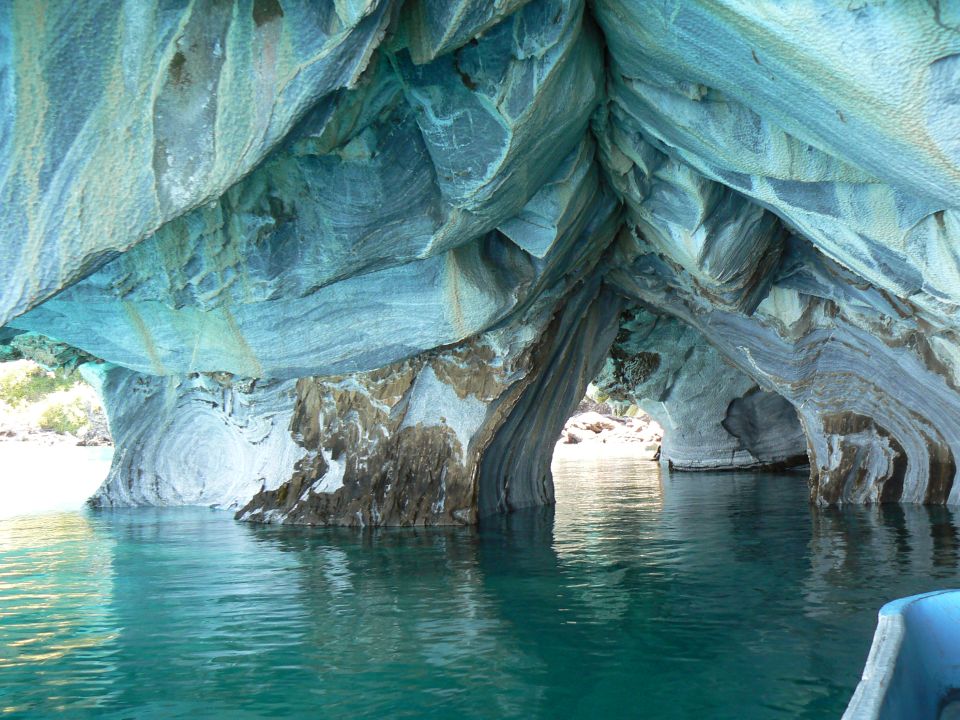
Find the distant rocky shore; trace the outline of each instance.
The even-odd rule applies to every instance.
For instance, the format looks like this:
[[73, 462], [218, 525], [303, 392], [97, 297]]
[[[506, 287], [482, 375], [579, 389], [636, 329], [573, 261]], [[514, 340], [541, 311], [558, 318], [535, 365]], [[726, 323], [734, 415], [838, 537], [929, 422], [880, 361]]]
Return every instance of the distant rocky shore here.
[[617, 415], [609, 405], [584, 398], [575, 414], [567, 420], [557, 445], [557, 452], [567, 452], [573, 445], [579, 451], [603, 453], [607, 451], [628, 452], [653, 460], [658, 459], [661, 440], [663, 435], [661, 427], [649, 416], [641, 412], [631, 416]]
[[26, 442], [53, 446], [63, 444], [81, 446], [109, 446], [113, 444], [105, 418], [101, 412], [93, 414], [100, 422], [86, 426], [75, 433], [47, 430], [28, 423], [11, 422], [9, 417], [0, 417], [0, 443], [9, 442]]
[[0, 363], [0, 442], [26, 442], [50, 446], [59, 445], [100, 446], [113, 445], [106, 416], [96, 391], [80, 379], [75, 371], [48, 371], [40, 365], [29, 360]]

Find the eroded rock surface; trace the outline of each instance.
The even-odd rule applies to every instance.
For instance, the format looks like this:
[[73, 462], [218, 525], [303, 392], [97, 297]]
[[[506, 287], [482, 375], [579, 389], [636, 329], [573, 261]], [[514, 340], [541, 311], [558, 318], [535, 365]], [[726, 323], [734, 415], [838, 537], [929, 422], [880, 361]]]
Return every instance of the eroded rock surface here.
[[40, 333], [101, 361], [118, 460], [98, 499], [112, 503], [198, 503], [243, 506], [247, 519], [344, 524], [461, 523], [489, 512], [552, 502], [548, 456], [565, 420], [594, 376], [613, 394], [642, 405], [665, 427], [662, 460], [676, 468], [772, 467], [809, 461], [814, 502], [960, 502], [955, 455], [960, 451], [960, 214], [960, 100], [960, 15], [946, 4], [801, 1], [762, 7], [744, 0], [658, 4], [617, 0], [389, 1], [302, 3], [291, 0], [113, 5], [15, 2], [0, 9], [0, 340], [20, 331]]
[[322, 112], [342, 90], [353, 87], [382, 39], [392, 10], [390, 2], [314, 3], [258, 0], [236, 3], [133, 3], [119, 7], [109, 1], [79, 4], [58, 0], [40, 5], [29, 1], [6, 3], [0, 9], [0, 213], [0, 322], [5, 322], [140, 241], [183, 212], [217, 198], [266, 156], [307, 112]]
[[117, 366], [98, 365], [86, 374], [98, 385], [108, 413], [115, 449], [110, 475], [90, 501], [94, 506], [197, 505], [237, 508], [262, 488], [275, 488], [287, 479], [304, 452], [289, 433], [296, 381], [256, 380], [237, 378], [224, 373], [184, 376], [152, 376], [139, 374]]
[[601, 363], [616, 330], [619, 300], [599, 288], [597, 279], [577, 286], [570, 297], [558, 305], [536, 308], [515, 325], [488, 332], [456, 346], [423, 354], [380, 370], [335, 377], [300, 379], [291, 427], [306, 452], [288, 482], [258, 493], [237, 515], [244, 520], [364, 526], [474, 523], [480, 514], [552, 503], [551, 443], [544, 444], [543, 437], [555, 438]]
[[603, 369], [594, 383], [612, 402], [639, 406], [656, 420], [665, 431], [659, 459], [669, 467], [680, 470], [790, 467], [807, 463], [806, 442], [796, 413], [790, 403], [778, 395], [761, 390], [753, 379], [724, 358], [696, 329], [670, 316], [658, 316], [638, 308], [625, 311], [621, 318], [618, 335]]

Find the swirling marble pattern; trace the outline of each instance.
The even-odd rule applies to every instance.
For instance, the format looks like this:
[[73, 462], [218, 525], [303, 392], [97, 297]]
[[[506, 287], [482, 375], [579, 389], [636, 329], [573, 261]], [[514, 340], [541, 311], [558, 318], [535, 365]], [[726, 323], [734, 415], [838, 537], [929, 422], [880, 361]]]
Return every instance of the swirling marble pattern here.
[[195, 505], [236, 508], [258, 490], [276, 487], [292, 473], [294, 466], [305, 454], [289, 434], [295, 385], [293, 381], [254, 381], [235, 378], [226, 374], [161, 377], [138, 374], [113, 365], [85, 365], [86, 376], [98, 385], [106, 406], [116, 448], [110, 474], [91, 501], [94, 506]]
[[621, 316], [617, 336], [604, 367], [593, 383], [615, 404], [638, 405], [658, 422], [665, 432], [659, 459], [670, 468], [681, 470], [724, 470], [744, 468], [782, 468], [807, 464], [806, 442], [794, 407], [779, 395], [761, 390], [750, 376], [727, 361], [698, 330], [670, 316], [654, 315], [640, 308], [629, 308]]
[[[648, 3], [623, 0], [415, 0], [182, 2], [72, 5], [56, 0], [42, 13], [25, 1], [0, 6], [0, 315], [2, 344], [21, 331], [44, 334], [96, 360], [122, 457], [99, 497], [114, 502], [247, 504], [248, 519], [366, 524], [470, 522], [482, 513], [553, 501], [545, 459], [576, 391], [598, 373], [605, 388], [658, 414], [667, 431], [662, 460], [678, 468], [737, 468], [810, 462], [813, 501], [959, 503], [960, 379], [960, 134], [960, 15], [946, 3], [888, 3], [811, 0], [765, 5], [736, 0]], [[469, 389], [491, 372], [511, 401], [502, 405]], [[225, 446], [239, 458], [232, 485], [213, 471]], [[228, 377], [239, 406], [211, 398]], [[202, 471], [171, 470], [177, 452]], [[400, 484], [409, 504], [384, 505]], [[442, 375], [451, 358], [472, 373]], [[250, 431], [270, 417], [269, 442]], [[149, 437], [150, 416], [160, 419], [164, 437]], [[441, 476], [452, 489], [438, 509]]]
[[39, 5], [28, 0], [0, 7], [0, 141], [0, 322], [8, 321], [159, 229], [164, 223], [201, 204], [213, 201], [261, 161], [305, 114], [355, 84], [385, 32], [391, 9], [389, 2], [317, 3], [288, 0], [247, 0], [234, 4], [177, 1], [170, 3], [75, 3], [59, 0]]

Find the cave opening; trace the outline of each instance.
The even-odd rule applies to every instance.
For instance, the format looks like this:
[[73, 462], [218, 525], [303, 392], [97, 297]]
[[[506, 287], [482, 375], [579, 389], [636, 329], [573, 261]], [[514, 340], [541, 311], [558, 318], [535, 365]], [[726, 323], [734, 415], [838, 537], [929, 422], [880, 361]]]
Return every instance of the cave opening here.
[[615, 401], [591, 383], [585, 395], [564, 425], [554, 450], [554, 458], [602, 453], [616, 455], [627, 453], [641, 459], [654, 461], [658, 460], [663, 431], [659, 423], [635, 404]]
[[0, 340], [0, 517], [80, 509], [108, 475], [114, 451], [113, 440], [99, 391], [96, 368], [78, 351], [39, 335], [7, 332]]
[[[699, 717], [838, 717], [854, 686], [880, 602], [960, 584], [960, 141], [960, 3], [553, 0], [424, 0], [188, 2], [53, 2], [0, 2], [0, 355], [0, 515], [79, 507], [92, 492], [90, 511], [0, 523], [0, 641], [6, 709], [42, 714], [346, 716]], [[919, 671], [948, 657], [900, 613], [883, 619], [865, 676], [881, 684], [858, 696], [908, 706], [921, 691], [950, 714]], [[519, 529], [515, 545], [484, 541], [504, 525]], [[956, 622], [942, 622], [950, 647], [960, 647]]]
[[698, 328], [673, 316], [656, 313], [639, 304], [631, 304], [618, 294], [601, 295], [564, 338], [557, 333], [544, 363], [546, 368], [523, 396], [483, 454], [480, 466], [479, 517], [556, 502], [551, 466], [559, 465], [587, 477], [589, 470], [573, 468], [576, 464], [601, 459], [606, 467], [642, 465], [642, 473], [666, 470], [707, 472], [748, 471], [777, 471], [808, 466], [806, 437], [794, 405], [783, 396], [760, 387], [755, 378], [724, 355]]
[[617, 402], [591, 382], [585, 395], [565, 424], [554, 446], [551, 468], [555, 499], [562, 513], [587, 504], [591, 490], [619, 494], [625, 482], [640, 482], [659, 490], [659, 461], [663, 430], [658, 422], [636, 405], [626, 401]]

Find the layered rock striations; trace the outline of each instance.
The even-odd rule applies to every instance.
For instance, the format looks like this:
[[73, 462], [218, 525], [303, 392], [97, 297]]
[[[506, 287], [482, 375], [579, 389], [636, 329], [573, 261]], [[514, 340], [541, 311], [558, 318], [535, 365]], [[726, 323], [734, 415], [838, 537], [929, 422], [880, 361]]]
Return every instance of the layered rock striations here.
[[85, 365], [85, 375], [100, 392], [107, 410], [115, 451], [109, 475], [90, 501], [95, 506], [203, 505], [237, 509], [254, 493], [266, 488], [276, 488], [290, 476], [295, 465], [306, 454], [289, 433], [296, 381], [244, 379], [226, 373], [194, 374], [185, 377], [144, 375], [111, 364]]
[[811, 0], [762, 7], [740, 0], [667, 5], [616, 0], [387, 1], [308, 3], [283, 0], [76, 6], [57, 0], [44, 6], [15, 2], [0, 8], [0, 337], [29, 330], [80, 350], [101, 383], [118, 451], [110, 477], [94, 500], [102, 504], [206, 504], [237, 507], [247, 520], [355, 525], [471, 523], [484, 514], [553, 501], [549, 452], [591, 379], [615, 399], [643, 406], [665, 428], [662, 462], [676, 469], [778, 467], [809, 462], [814, 502], [960, 502], [955, 455], [960, 450], [959, 217], [960, 15], [943, 3], [905, 4]]
[[[956, 441], [955, 418], [958, 398], [951, 361], [953, 351], [936, 327], [924, 324], [921, 313], [911, 314], [908, 305], [857, 279], [797, 239], [789, 247], [781, 273], [763, 302], [750, 317], [718, 309], [700, 295], [688, 274], [669, 269], [632, 239], [626, 243], [641, 253], [633, 260], [641, 276], [618, 270], [623, 287], [638, 298], [668, 299], [673, 312], [694, 327], [740, 369], [793, 404], [805, 430], [811, 464], [811, 498], [820, 503], [898, 501], [956, 503], [958, 489], [954, 487]], [[660, 268], [656, 283], [649, 282], [649, 262]]]
[[320, 112], [342, 92], [354, 86], [383, 37], [395, 8], [389, 2], [319, 3], [256, 0], [234, 3], [73, 3], [57, 0], [48, 3], [12, 2], [0, 9], [0, 225], [1, 229], [0, 322], [7, 321], [139, 242], [185, 211], [217, 199], [267, 155], [306, 114]]
[[237, 515], [244, 520], [364, 526], [474, 523], [479, 514], [552, 503], [553, 489], [549, 469], [553, 448], [542, 440], [558, 436], [564, 419], [575, 409], [612, 340], [621, 302], [592, 279], [578, 285], [562, 303], [535, 308], [515, 324], [492, 330], [455, 346], [432, 351], [376, 371], [331, 377], [303, 378], [298, 382], [292, 428], [306, 455], [298, 462], [292, 477], [278, 488], [265, 487]]
[[670, 316], [656, 316], [641, 308], [625, 310], [620, 320], [617, 336], [602, 370], [593, 383], [614, 404], [639, 405], [665, 430], [659, 458], [669, 467], [680, 470], [722, 470], [746, 468], [781, 468], [807, 464], [806, 441], [796, 412], [791, 403], [779, 395], [762, 390], [752, 378], [723, 357], [696, 329]]

